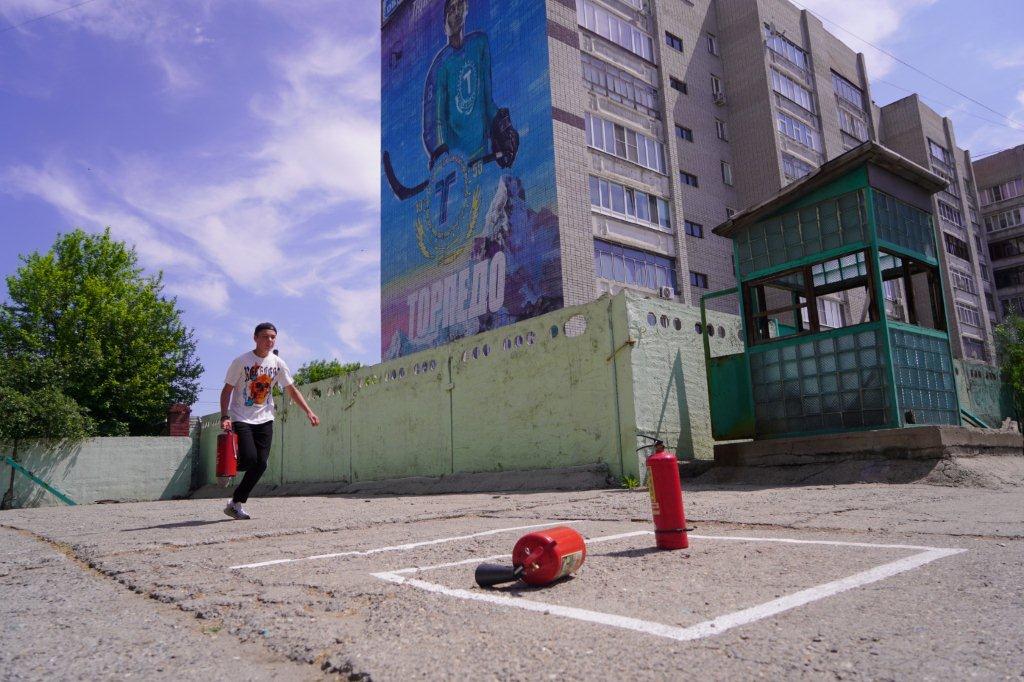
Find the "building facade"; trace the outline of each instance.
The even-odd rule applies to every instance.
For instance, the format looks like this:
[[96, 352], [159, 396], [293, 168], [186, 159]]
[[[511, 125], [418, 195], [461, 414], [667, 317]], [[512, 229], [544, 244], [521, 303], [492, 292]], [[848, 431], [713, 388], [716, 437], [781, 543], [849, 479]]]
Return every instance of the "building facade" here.
[[[538, 164], [548, 163], [556, 190], [536, 228], [556, 230], [558, 240], [540, 243], [529, 262], [521, 261], [520, 280], [533, 277], [546, 296], [526, 296], [517, 313], [541, 312], [545, 305], [578, 305], [624, 288], [696, 306], [702, 294], [736, 286], [731, 243], [711, 231], [734, 213], [760, 203], [824, 163], [868, 140], [904, 145], [894, 150], [930, 169], [940, 166], [929, 161], [927, 139], [935, 139], [948, 153], [962, 223], [968, 223], [972, 190], [969, 160], [956, 147], [948, 121], [937, 120], [949, 134], [935, 134], [929, 110], [918, 107], [917, 135], [887, 134], [884, 123], [903, 110], [873, 107], [864, 59], [823, 28], [819, 19], [784, 0], [518, 0], [509, 22], [543, 5], [547, 52], [532, 48], [526, 58], [521, 47], [489, 33], [492, 64], [519, 58], [530, 64], [533, 85], [543, 79], [548, 91], [532, 93], [529, 102], [550, 100], [550, 123], [531, 125], [521, 140]], [[385, 301], [383, 345], [385, 359], [513, 319], [500, 309], [437, 334], [437, 323], [412, 330], [425, 320], [449, 321], [449, 309], [473, 308], [473, 285], [468, 276], [465, 296], [457, 274], [431, 265], [431, 277], [400, 288], [407, 265], [399, 250], [389, 251], [389, 233], [409, 232], [416, 221], [410, 210], [389, 211], [390, 188], [385, 184], [382, 224], [383, 261]], [[386, 3], [383, 42], [385, 144], [392, 116], [404, 109], [388, 107], [390, 55], [406, 54], [409, 32], [394, 28], [453, 5], [468, 5], [469, 28], [499, 24], [502, 4], [494, 0], [390, 0]], [[963, 260], [943, 259], [946, 281], [953, 263], [975, 283], [959, 290], [965, 323], [952, 334], [955, 357], [991, 358], [990, 334], [979, 282], [984, 274], [972, 240], [957, 233]], [[862, 306], [854, 294], [819, 299], [818, 317], [833, 328], [858, 323]], [[518, 115], [515, 97], [499, 101], [501, 87], [495, 86], [496, 102]], [[526, 203], [532, 205], [541, 185], [527, 182]], [[510, 212], [484, 195], [489, 215]], [[417, 113], [395, 129], [418, 129]], [[551, 158], [535, 150], [547, 134]], [[715, 303], [724, 312], [736, 312], [727, 298]], [[978, 333], [966, 328], [977, 308]], [[416, 149], [425, 164], [433, 152]], [[892, 300], [892, 313], [899, 314], [900, 301]], [[466, 307], [445, 302], [465, 298]], [[422, 330], [418, 343], [408, 340]]]
[[985, 247], [976, 182], [969, 153], [958, 148], [951, 120], [942, 117], [923, 103], [917, 95], [911, 95], [880, 108], [881, 143], [947, 180], [949, 186], [932, 197], [934, 219], [940, 248], [939, 259], [943, 265], [945, 294], [948, 305], [950, 340], [956, 358], [991, 363], [995, 360], [992, 329], [998, 319], [993, 303], [994, 289]]
[[995, 290], [988, 303], [996, 315], [1003, 316], [1013, 313], [1024, 314], [1024, 144], [974, 161], [973, 169], [979, 192], [983, 225], [987, 242]]

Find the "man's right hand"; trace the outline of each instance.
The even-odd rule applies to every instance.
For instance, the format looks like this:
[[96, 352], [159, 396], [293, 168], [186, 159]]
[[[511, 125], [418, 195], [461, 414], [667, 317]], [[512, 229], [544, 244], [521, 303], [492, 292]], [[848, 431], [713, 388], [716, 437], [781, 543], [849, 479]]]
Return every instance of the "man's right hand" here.
[[227, 431], [232, 431], [232, 421], [228, 418], [226, 418], [221, 421], [221, 426], [222, 430]]

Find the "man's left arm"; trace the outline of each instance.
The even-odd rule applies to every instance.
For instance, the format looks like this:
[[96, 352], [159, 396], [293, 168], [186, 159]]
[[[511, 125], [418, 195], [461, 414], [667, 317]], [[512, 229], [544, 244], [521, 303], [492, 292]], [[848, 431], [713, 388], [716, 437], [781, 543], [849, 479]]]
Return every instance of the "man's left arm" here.
[[320, 421], [317, 415], [311, 410], [303, 396], [294, 384], [289, 384], [285, 389], [287, 393], [294, 401], [306, 414], [312, 426], [318, 426]]

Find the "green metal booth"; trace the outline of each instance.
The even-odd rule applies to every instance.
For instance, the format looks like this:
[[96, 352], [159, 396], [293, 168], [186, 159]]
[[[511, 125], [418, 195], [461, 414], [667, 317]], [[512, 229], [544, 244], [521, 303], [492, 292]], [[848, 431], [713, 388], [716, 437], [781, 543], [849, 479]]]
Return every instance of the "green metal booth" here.
[[733, 296], [741, 316], [745, 350], [741, 353], [712, 357], [710, 338], [704, 338], [714, 439], [771, 438], [928, 424], [961, 424], [949, 337], [930, 196], [948, 185], [944, 179], [878, 144], [868, 142], [829, 162], [764, 203], [738, 214], [713, 230], [715, 234], [732, 239], [737, 289], [709, 294], [701, 300], [702, 316], [723, 296]]

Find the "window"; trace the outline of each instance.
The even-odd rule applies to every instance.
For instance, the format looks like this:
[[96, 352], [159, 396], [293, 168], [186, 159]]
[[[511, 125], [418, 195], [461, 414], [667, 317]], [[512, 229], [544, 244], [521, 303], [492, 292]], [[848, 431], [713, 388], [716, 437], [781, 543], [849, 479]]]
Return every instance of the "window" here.
[[708, 278], [706, 274], [693, 271], [689, 272], [691, 286], [698, 288], [709, 289]]
[[[831, 329], [846, 327], [846, 318], [844, 306], [841, 302], [830, 299], [818, 298], [817, 303], [819, 322], [821, 329]], [[802, 316], [805, 326], [810, 324], [808, 308], [802, 308]]]
[[644, 287], [650, 289], [657, 289], [664, 286], [671, 287], [674, 291], [678, 290], [676, 279], [674, 259], [601, 240], [595, 239], [595, 270], [596, 276], [630, 285]]
[[686, 83], [677, 79], [673, 77], [670, 77], [670, 86], [674, 89], [684, 94], [687, 94], [688, 88]]
[[788, 154], [782, 154], [783, 173], [787, 180], [792, 181], [799, 179], [812, 172], [815, 167], [804, 161]]
[[865, 111], [864, 102], [863, 91], [848, 80], [833, 71], [832, 74], [833, 86], [836, 94], [842, 102], [853, 107], [859, 111]]
[[991, 260], [995, 261], [1013, 257], [1024, 254], [1024, 237], [1018, 237], [1003, 241], [995, 242], [989, 244], [989, 252]]
[[704, 230], [703, 225], [685, 219], [685, 231], [687, 235], [699, 238], [704, 238]]
[[979, 263], [979, 268], [983, 281], [987, 282], [991, 282], [991, 277], [988, 266], [984, 264]]
[[982, 189], [980, 193], [980, 199], [982, 206], [1016, 197], [1024, 194], [1024, 178], [1018, 177], [1004, 183], [991, 187]]
[[722, 83], [719, 77], [715, 75], [711, 75], [711, 88], [713, 95], [717, 96], [723, 94], [723, 90]]
[[929, 138], [928, 143], [930, 156], [935, 160], [948, 167], [955, 167], [955, 162], [949, 150]]
[[706, 37], [707, 39], [707, 45], [709, 53], [718, 57], [719, 53], [717, 39], [715, 35], [708, 33]]
[[578, 20], [579, 25], [620, 46], [650, 61], [654, 61], [653, 44], [652, 37], [614, 14], [596, 5], [590, 0], [578, 0], [577, 4]]
[[938, 207], [938, 211], [941, 217], [951, 223], [959, 227], [963, 227], [963, 220], [961, 211], [938, 199], [937, 203]]
[[804, 70], [808, 69], [809, 64], [806, 52], [795, 44], [779, 34], [772, 31], [766, 23], [765, 27], [766, 45], [771, 51], [785, 59], [799, 68]]
[[1024, 286], [1024, 265], [1022, 265], [994, 271], [994, 282], [997, 289], [1020, 286]]
[[982, 319], [979, 311], [976, 307], [960, 302], [956, 302], [955, 307], [958, 320], [963, 324], [975, 327], [981, 327]]
[[995, 300], [992, 294], [986, 293], [985, 295], [986, 305], [989, 311], [993, 312], [997, 312], [995, 304]]
[[683, 126], [675, 125], [677, 137], [693, 143], [693, 134], [692, 130]]
[[677, 36], [673, 34], [666, 31], [665, 34], [665, 41], [668, 46], [678, 51], [682, 52], [684, 48], [682, 40]]
[[679, 172], [681, 182], [684, 184], [695, 188], [699, 186], [697, 176], [684, 171]]
[[973, 276], [963, 271], [950, 268], [951, 285], [955, 288], [975, 295], [978, 293]]
[[671, 231], [671, 219], [667, 201], [661, 197], [608, 180], [591, 176], [589, 180], [590, 200], [592, 207], [604, 212], [636, 222]]
[[1002, 311], [1004, 317], [1013, 314], [1024, 315], [1024, 296], [1014, 296], [1000, 299]]
[[816, 110], [811, 92], [794, 81], [773, 68], [771, 71], [771, 78], [773, 87], [775, 91], [804, 109], [813, 114]]
[[947, 253], [970, 262], [970, 253], [968, 244], [962, 240], [954, 236], [947, 233], [943, 233]]
[[715, 118], [715, 122], [716, 130], [716, 134], [717, 138], [724, 141], [728, 141], [728, 134], [726, 122], [720, 119]]
[[981, 340], [971, 337], [963, 336], [961, 337], [965, 356], [976, 359], [983, 360], [987, 360], [987, 355], [984, 344]]
[[732, 170], [731, 165], [727, 162], [721, 160], [721, 171], [723, 183], [729, 186], [733, 186], [733, 181]]
[[664, 149], [661, 143], [645, 135], [593, 115], [587, 112], [585, 118], [587, 141], [589, 146], [665, 174]]
[[590, 90], [623, 104], [627, 105], [654, 118], [661, 118], [656, 88], [628, 73], [586, 53], [581, 53], [582, 72]]
[[867, 126], [865, 121], [855, 116], [850, 112], [841, 108], [838, 111], [841, 131], [849, 135], [859, 141], [864, 141], [868, 139], [868, 135]]
[[783, 112], [777, 112], [778, 130], [788, 137], [805, 146], [816, 151], [820, 151], [820, 144], [817, 133], [811, 127], [795, 118]]
[[992, 232], [1024, 224], [1024, 210], [1018, 208], [984, 217], [983, 221], [987, 232]]

